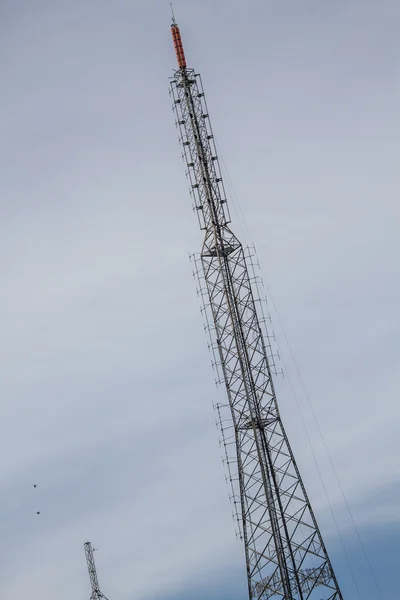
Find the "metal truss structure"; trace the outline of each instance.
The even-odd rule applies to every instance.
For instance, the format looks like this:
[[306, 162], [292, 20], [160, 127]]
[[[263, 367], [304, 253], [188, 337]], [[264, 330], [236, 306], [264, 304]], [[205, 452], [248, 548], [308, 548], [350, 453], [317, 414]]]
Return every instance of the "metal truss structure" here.
[[91, 542], [88, 541], [84, 543], [84, 547], [86, 558], [89, 575], [91, 585], [92, 593], [89, 600], [107, 600], [106, 596], [100, 591], [98, 579], [95, 565], [93, 552], [94, 552]]
[[260, 600], [274, 599], [295, 600], [343, 600], [340, 589], [281, 420], [272, 378], [273, 369], [269, 340], [264, 335], [245, 249], [230, 227], [230, 216], [207, 106], [200, 75], [187, 66], [179, 29], [174, 19], [172, 33], [178, 64], [170, 88], [193, 203], [204, 238], [201, 252], [195, 262], [214, 352], [227, 393], [227, 403], [216, 406], [219, 414], [229, 482], [232, 486], [232, 497], [240, 527], [240, 536], [244, 543], [249, 598]]

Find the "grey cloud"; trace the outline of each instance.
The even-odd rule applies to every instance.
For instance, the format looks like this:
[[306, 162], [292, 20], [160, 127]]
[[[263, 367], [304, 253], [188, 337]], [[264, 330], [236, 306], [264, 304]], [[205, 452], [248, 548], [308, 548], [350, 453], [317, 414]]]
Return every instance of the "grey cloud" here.
[[[243, 550], [235, 539], [211, 405], [223, 391], [215, 388], [187, 253], [199, 249], [202, 238], [191, 210], [168, 93], [168, 78], [175, 64], [168, 28], [169, 3], [41, 2], [2, 2], [1, 64], [5, 86], [0, 102], [2, 183], [1, 188], [0, 262], [2, 271], [0, 419], [1, 482], [1, 596], [18, 600], [28, 591], [44, 600], [87, 596], [88, 586], [82, 544], [89, 537], [99, 548], [99, 578], [110, 598], [170, 596], [208, 575], [215, 584], [234, 569], [243, 574]], [[202, 73], [217, 141], [233, 183], [226, 177], [230, 200], [236, 195], [258, 253], [348, 500], [365, 528], [398, 522], [396, 494], [386, 492], [398, 487], [398, 334], [399, 178], [393, 157], [398, 153], [398, 94], [393, 77], [400, 53], [393, 26], [399, 10], [397, 1], [310, 4], [253, 2], [245, 13], [243, 3], [209, 2], [176, 4], [189, 59]], [[278, 383], [280, 404], [302, 472], [330, 548], [338, 541], [319, 479], [286, 379]], [[349, 526], [340, 494], [272, 307], [273, 322], [338, 522], [346, 533]], [[34, 479], [43, 509], [38, 519], [31, 488]], [[246, 229], [232, 205], [233, 227]]]

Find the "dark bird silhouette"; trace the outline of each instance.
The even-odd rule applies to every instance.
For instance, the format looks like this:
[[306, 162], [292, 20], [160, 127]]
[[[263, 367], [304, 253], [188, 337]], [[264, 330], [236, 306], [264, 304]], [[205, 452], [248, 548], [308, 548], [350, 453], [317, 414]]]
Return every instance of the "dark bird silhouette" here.
[[39, 515], [40, 513], [40, 511], [36, 511], [38, 512], [35, 514]]
[[37, 486], [37, 484], [34, 484], [33, 487], [36, 488]]

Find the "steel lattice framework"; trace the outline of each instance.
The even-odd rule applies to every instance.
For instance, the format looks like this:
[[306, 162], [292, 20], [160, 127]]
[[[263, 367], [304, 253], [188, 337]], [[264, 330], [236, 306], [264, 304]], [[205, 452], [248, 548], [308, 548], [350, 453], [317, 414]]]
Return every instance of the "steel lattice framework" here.
[[240, 535], [244, 542], [249, 598], [261, 600], [283, 598], [287, 600], [343, 600], [341, 592], [282, 423], [276, 399], [269, 357], [269, 340], [265, 338], [256, 306], [256, 300], [245, 249], [230, 228], [230, 217], [201, 78], [193, 69], [187, 67], [179, 29], [174, 19], [172, 30], [178, 65], [171, 82], [170, 90], [193, 199], [193, 206], [204, 234], [204, 242], [196, 263], [206, 310], [209, 316], [212, 345], [216, 352], [221, 374], [227, 391], [227, 404], [217, 406], [221, 427], [229, 480], [233, 491], [232, 495], [240, 526]]
[[91, 585], [92, 593], [89, 600], [107, 600], [106, 596], [100, 591], [94, 559], [94, 555], [93, 554], [94, 550], [90, 541], [84, 542], [84, 547], [86, 558], [89, 575]]

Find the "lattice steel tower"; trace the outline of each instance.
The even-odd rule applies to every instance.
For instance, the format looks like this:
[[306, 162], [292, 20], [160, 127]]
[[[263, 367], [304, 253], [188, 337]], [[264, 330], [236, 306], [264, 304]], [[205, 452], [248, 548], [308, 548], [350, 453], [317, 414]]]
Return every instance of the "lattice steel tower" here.
[[170, 88], [194, 205], [204, 237], [201, 253], [196, 260], [206, 312], [209, 316], [212, 345], [216, 352], [222, 381], [226, 386], [227, 404], [216, 406], [219, 413], [229, 479], [232, 485], [234, 503], [245, 550], [249, 597], [253, 599], [318, 600], [343, 600], [342, 595], [280, 417], [272, 377], [273, 366], [270, 359], [269, 338], [265, 336], [257, 308], [248, 257], [242, 245], [229, 226], [230, 217], [214, 140], [200, 76], [187, 66], [179, 29], [174, 19], [171, 27], [178, 65]]
[[86, 558], [89, 575], [91, 585], [92, 593], [89, 600], [107, 600], [106, 596], [100, 591], [99, 586], [96, 569], [95, 565], [93, 552], [94, 550], [91, 543], [88, 541], [84, 543], [84, 547]]

